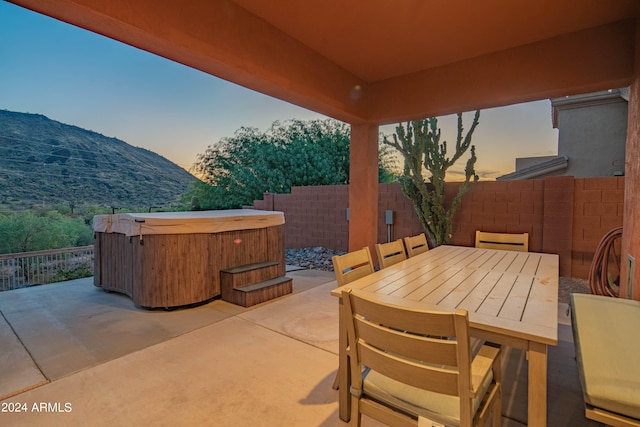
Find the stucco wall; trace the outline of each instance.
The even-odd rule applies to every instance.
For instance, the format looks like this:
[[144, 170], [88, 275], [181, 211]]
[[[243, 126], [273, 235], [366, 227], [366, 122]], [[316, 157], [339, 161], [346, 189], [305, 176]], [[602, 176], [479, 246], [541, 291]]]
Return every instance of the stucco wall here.
[[[531, 251], [560, 254], [560, 275], [567, 277], [587, 278], [594, 252], [601, 238], [611, 229], [622, 226], [624, 183], [624, 177], [580, 178], [561, 176], [536, 180], [514, 181], [481, 181], [465, 195], [454, 220], [452, 244], [473, 247], [476, 230], [499, 232], [529, 233]], [[285, 247], [290, 248], [321, 246], [343, 251], [348, 249], [348, 186], [322, 186], [318, 187], [293, 187], [291, 194], [266, 194], [263, 200], [255, 201], [252, 208], [282, 211], [285, 215]], [[392, 240], [423, 232], [411, 204], [404, 196], [398, 184], [380, 184], [379, 189], [378, 228], [378, 242], [386, 242], [389, 230], [385, 222], [385, 210], [393, 210]], [[459, 184], [453, 182], [447, 186], [448, 197], [456, 193]]]
[[565, 101], [559, 107], [557, 100], [553, 107], [558, 109], [555, 126], [559, 129], [558, 142], [558, 156], [565, 155], [569, 157], [568, 169], [562, 174], [579, 178], [605, 176], [613, 176], [624, 172], [628, 109], [628, 102], [619, 96], [616, 92], [609, 95], [584, 95], [587, 99], [580, 98], [572, 103]]

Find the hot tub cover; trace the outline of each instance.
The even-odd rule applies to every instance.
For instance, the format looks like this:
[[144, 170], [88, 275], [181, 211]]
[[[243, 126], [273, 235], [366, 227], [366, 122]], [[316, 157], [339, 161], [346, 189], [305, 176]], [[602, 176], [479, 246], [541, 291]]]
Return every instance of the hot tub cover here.
[[119, 233], [128, 236], [139, 236], [157, 234], [180, 234], [215, 233], [238, 230], [265, 228], [285, 224], [284, 216], [282, 212], [245, 209], [236, 209], [234, 210], [225, 210], [181, 212], [128, 213], [124, 214], [96, 215], [93, 222], [94, 231], [106, 233]]

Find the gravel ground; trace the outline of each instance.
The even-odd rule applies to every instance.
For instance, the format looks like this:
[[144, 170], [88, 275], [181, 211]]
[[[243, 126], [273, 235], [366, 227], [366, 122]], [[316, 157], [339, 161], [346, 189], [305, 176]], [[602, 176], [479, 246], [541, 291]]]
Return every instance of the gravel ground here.
[[328, 271], [333, 271], [332, 256], [345, 254], [345, 252], [336, 251], [322, 247], [310, 247], [312, 248], [290, 249], [285, 249], [285, 258], [286, 264], [297, 266], [304, 268]]
[[591, 293], [589, 285], [588, 280], [585, 279], [560, 277], [559, 284], [559, 294], [558, 299], [560, 303], [564, 303], [569, 304], [570, 301], [569, 296], [572, 293], [583, 293], [587, 294]]
[[[285, 254], [286, 264], [291, 265], [298, 266], [302, 268], [313, 269], [328, 271], [333, 271], [332, 256], [344, 254], [344, 252], [336, 251], [322, 247], [310, 247], [312, 248], [290, 249], [286, 249]], [[571, 278], [561, 277], [559, 281], [559, 303], [569, 303], [569, 295], [572, 293], [590, 293], [589, 285], [587, 280], [578, 278]]]

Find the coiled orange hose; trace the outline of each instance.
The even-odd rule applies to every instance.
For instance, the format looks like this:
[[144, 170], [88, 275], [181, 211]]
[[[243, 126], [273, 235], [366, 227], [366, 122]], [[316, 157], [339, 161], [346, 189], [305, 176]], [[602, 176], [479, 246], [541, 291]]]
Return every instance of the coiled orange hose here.
[[620, 260], [614, 251], [614, 245], [616, 240], [622, 237], [622, 227], [610, 230], [601, 240], [595, 252], [589, 274], [589, 283], [591, 294], [615, 297], [619, 297], [619, 289], [617, 285], [611, 283], [608, 276], [610, 255], [613, 253], [618, 262], [618, 271], [620, 271]]

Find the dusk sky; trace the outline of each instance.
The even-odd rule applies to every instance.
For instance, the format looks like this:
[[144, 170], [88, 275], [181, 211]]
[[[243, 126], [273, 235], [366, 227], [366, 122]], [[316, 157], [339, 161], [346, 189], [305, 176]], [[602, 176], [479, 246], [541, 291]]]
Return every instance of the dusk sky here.
[[[42, 114], [51, 119], [120, 139], [132, 145], [149, 149], [188, 169], [207, 148], [222, 138], [232, 136], [240, 127], [255, 127], [265, 132], [274, 121], [323, 119], [327, 117], [242, 87], [138, 49], [2, 1], [0, 5], [0, 109], [12, 111]], [[484, 110], [473, 138], [478, 158], [476, 170], [482, 179], [491, 179], [514, 170], [516, 157], [556, 155], [557, 151], [557, 130], [552, 128], [550, 100]], [[443, 139], [455, 143], [455, 115], [440, 118]], [[380, 127], [383, 134], [392, 135], [396, 124]], [[469, 126], [473, 113], [466, 113], [464, 122]]]

